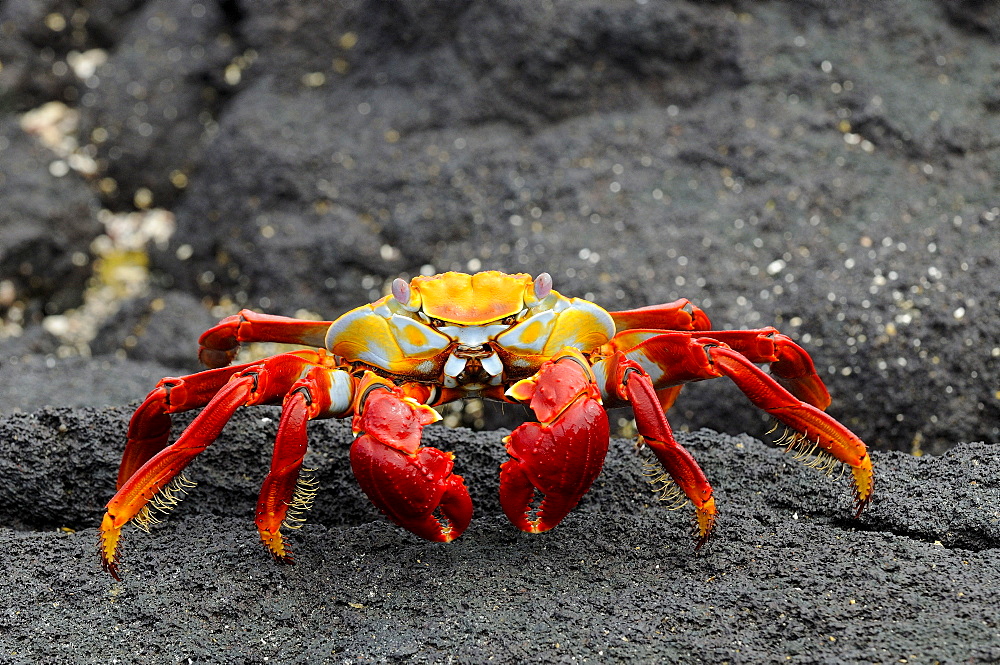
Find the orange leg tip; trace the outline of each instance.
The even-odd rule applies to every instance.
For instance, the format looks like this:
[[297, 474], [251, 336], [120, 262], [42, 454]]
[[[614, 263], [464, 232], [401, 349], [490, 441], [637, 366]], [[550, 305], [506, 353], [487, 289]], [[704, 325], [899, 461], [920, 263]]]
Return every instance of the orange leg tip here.
[[696, 552], [708, 541], [715, 523], [716, 515], [716, 510], [714, 497], [710, 497], [699, 507], [696, 506], [696, 527], [698, 540], [695, 549]]
[[272, 532], [268, 530], [260, 530], [260, 537], [263, 544], [275, 560], [281, 563], [291, 563], [291, 551], [286, 545], [284, 537], [279, 530]]
[[863, 511], [872, 500], [874, 480], [870, 458], [867, 454], [858, 466], [852, 468], [852, 472], [854, 480], [855, 492], [856, 518], [860, 516]]
[[107, 571], [115, 580], [120, 581], [121, 579], [118, 572], [119, 554], [118, 550], [121, 530], [119, 527], [109, 526], [110, 516], [106, 515], [101, 528], [100, 537], [100, 556], [103, 569]]

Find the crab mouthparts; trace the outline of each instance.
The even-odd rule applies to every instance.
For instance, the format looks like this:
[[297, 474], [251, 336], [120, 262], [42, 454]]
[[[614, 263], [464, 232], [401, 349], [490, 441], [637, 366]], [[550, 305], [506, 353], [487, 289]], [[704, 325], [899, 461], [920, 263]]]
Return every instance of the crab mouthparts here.
[[495, 352], [487, 345], [473, 347], [461, 345], [455, 349], [446, 362], [443, 370], [445, 387], [455, 388], [461, 385], [469, 387], [488, 385], [498, 385], [502, 382], [503, 363]]

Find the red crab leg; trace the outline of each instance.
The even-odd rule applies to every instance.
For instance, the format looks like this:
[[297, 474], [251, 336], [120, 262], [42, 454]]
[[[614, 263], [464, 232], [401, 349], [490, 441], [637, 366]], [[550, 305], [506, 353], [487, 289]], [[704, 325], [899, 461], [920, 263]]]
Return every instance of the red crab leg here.
[[237, 314], [224, 318], [215, 326], [204, 333], [199, 339], [199, 360], [209, 368], [222, 367], [229, 364], [236, 355], [241, 343], [248, 342], [272, 342], [293, 344], [324, 348], [326, 333], [333, 322], [303, 320], [287, 317], [263, 314], [244, 309]]
[[419, 445], [423, 427], [441, 418], [437, 412], [409, 397], [387, 379], [369, 373], [365, 374], [358, 388], [352, 427], [358, 435], [351, 447], [350, 456], [353, 472], [360, 486], [373, 503], [396, 524], [427, 540], [447, 542], [459, 537], [471, 521], [473, 506], [462, 477], [453, 473], [454, 454]]
[[502, 464], [500, 478], [500, 499], [504, 512], [513, 524], [524, 531], [537, 533], [553, 528], [573, 509], [590, 488], [602, 469], [609, 445], [609, 428], [606, 414], [600, 402], [600, 393], [586, 360], [574, 348], [544, 363], [534, 376], [516, 383], [506, 392], [509, 398], [528, 403], [540, 422], [521, 424], [505, 441], [511, 459]]
[[707, 315], [699, 308], [686, 299], [680, 299], [671, 303], [649, 306], [636, 309], [613, 312], [609, 312], [618, 331], [634, 329], [689, 330], [708, 330], [711, 324]]
[[[677, 333], [666, 333], [647, 340], [625, 354], [653, 376], [657, 385], [668, 385], [724, 376], [729, 377], [757, 407], [767, 412], [794, 432], [789, 449], [811, 443], [817, 448], [851, 467], [854, 478], [855, 500], [858, 516], [871, 499], [873, 490], [872, 466], [865, 444], [853, 433], [818, 407], [796, 397], [770, 376], [754, 365], [753, 360], [713, 338]], [[815, 461], [824, 465], [829, 460], [821, 456]], [[814, 451], [802, 451], [804, 456], [810, 456]], [[598, 372], [606, 371], [599, 365]]]
[[[824, 410], [829, 406], [831, 399], [823, 381], [818, 375], [809, 354], [789, 338], [772, 327], [756, 330], [714, 331], [683, 332], [677, 331], [647, 330], [627, 331], [616, 336], [608, 345], [609, 350], [622, 350], [640, 362], [654, 378], [654, 382], [658, 389], [676, 383], [704, 378], [697, 361], [691, 371], [682, 367], [693, 338], [710, 338], [730, 347], [754, 363], [769, 363], [773, 374], [784, 387], [802, 400]], [[691, 378], [682, 378], [689, 373]]]
[[629, 359], [621, 352], [617, 352], [610, 360], [607, 390], [626, 400], [632, 405], [639, 434], [642, 440], [652, 451], [666, 472], [695, 507], [698, 536], [696, 551], [707, 541], [715, 521], [716, 511], [712, 487], [698, 464], [688, 451], [676, 442], [650, 378], [639, 364]]
[[[708, 330], [711, 325], [708, 316], [699, 308], [686, 299], [680, 299], [671, 303], [656, 305], [610, 313], [619, 334], [627, 330], [644, 330], [655, 329], [659, 331], [668, 330]], [[681, 390], [682, 386], [673, 386], [668, 388], [657, 390], [657, 397], [664, 412], [669, 410], [677, 398]]]
[[293, 563], [292, 554], [280, 530], [283, 525], [289, 528], [298, 528], [303, 520], [298, 515], [311, 507], [315, 490], [310, 480], [300, 481], [300, 475], [307, 447], [307, 421], [318, 418], [342, 417], [349, 413], [353, 402], [354, 380], [346, 371], [316, 366], [293, 385], [284, 399], [281, 418], [278, 426], [270, 470], [262, 484], [256, 510], [256, 524], [262, 541], [276, 560], [283, 563]]
[[871, 460], [864, 443], [853, 433], [822, 410], [799, 400], [738, 352], [723, 346], [705, 346], [710, 361], [720, 373], [730, 377], [755, 405], [764, 410], [835, 458], [851, 467], [854, 479], [856, 512], [857, 517], [872, 499], [873, 479]]
[[825, 385], [816, 372], [813, 362], [808, 353], [785, 335], [771, 327], [759, 330], [747, 331], [717, 331], [699, 334], [723, 343], [742, 355], [754, 363], [769, 363], [771, 372], [784, 387], [801, 400], [824, 411], [830, 405], [831, 399]]
[[[249, 363], [241, 365], [210, 370], [182, 377], [169, 377], [162, 379], [133, 414], [128, 429], [128, 436], [119, 471], [117, 483], [118, 488], [152, 457], [167, 445], [172, 422], [169, 414], [181, 412], [205, 406], [229, 380], [231, 376], [259, 363]], [[305, 360], [315, 362], [316, 352], [305, 351], [296, 353]]]
[[100, 531], [102, 565], [118, 580], [118, 545], [121, 528], [147, 506], [148, 502], [169, 484], [193, 458], [214, 441], [237, 408], [245, 405], [271, 402], [285, 394], [302, 370], [305, 361], [292, 354], [285, 354], [248, 367], [231, 377], [175, 442], [160, 451], [128, 478], [108, 504]]

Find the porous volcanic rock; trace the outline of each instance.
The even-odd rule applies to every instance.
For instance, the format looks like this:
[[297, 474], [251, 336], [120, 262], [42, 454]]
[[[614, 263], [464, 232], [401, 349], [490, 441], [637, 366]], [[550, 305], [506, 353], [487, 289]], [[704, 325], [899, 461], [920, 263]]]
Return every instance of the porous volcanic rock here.
[[[878, 448], [940, 452], [953, 440], [998, 439], [1000, 356], [996, 340], [1000, 243], [996, 185], [1000, 116], [996, 109], [995, 39], [966, 20], [976, 5], [918, 3], [710, 3], [552, 2], [523, 11], [504, 1], [453, 5], [446, 2], [347, 3], [329, 13], [306, 1], [280, 15], [257, 3], [244, 7], [238, 33], [257, 55], [222, 114], [205, 160], [176, 209], [179, 231], [154, 262], [174, 287], [274, 313], [310, 312], [325, 319], [382, 294], [395, 276], [448, 269], [550, 272], [560, 292], [591, 297], [611, 309], [689, 298], [705, 308], [718, 328], [777, 326], [810, 349], [834, 396], [833, 412]], [[763, 435], [770, 423], [747, 412], [736, 390], [716, 382], [685, 392], [673, 418], [680, 425]]]
[[62, 170], [50, 171], [50, 165], [60, 160], [56, 155], [22, 130], [15, 117], [0, 117], [0, 257], [0, 315], [16, 301], [24, 302], [28, 320], [62, 311], [81, 302], [84, 283], [90, 274], [91, 242], [103, 229], [97, 218], [97, 198], [81, 177], [61, 163]]
[[312, 423], [307, 461], [323, 485], [307, 526], [291, 537], [297, 566], [276, 566], [265, 553], [252, 526], [253, 507], [277, 421], [275, 409], [242, 410], [215, 444], [190, 466], [187, 474], [199, 484], [152, 534], [125, 530], [124, 582], [114, 583], [96, 563], [96, 530], [103, 502], [111, 495], [128, 409], [48, 409], [0, 418], [0, 514], [10, 527], [1, 529], [0, 591], [13, 609], [0, 616], [0, 652], [6, 662], [88, 663], [143, 660], [314, 662], [405, 660], [412, 662], [563, 662], [570, 660], [697, 663], [740, 662], [994, 662], [1000, 655], [1000, 630], [995, 609], [1000, 539], [1000, 461], [995, 444], [959, 444], [940, 458], [876, 452], [877, 498], [859, 520], [854, 520], [847, 480], [832, 481], [752, 438], [701, 431], [680, 436], [713, 481], [721, 515], [714, 538], [698, 553], [693, 552], [688, 509], [669, 513], [656, 503], [630, 441], [614, 440], [603, 474], [575, 512], [549, 534], [522, 534], [504, 520], [496, 498], [496, 470], [504, 455], [499, 433], [429, 427], [428, 441], [455, 453], [478, 509], [467, 534], [451, 544], [428, 544], [389, 524], [366, 503], [348, 470], [349, 426], [336, 420]]

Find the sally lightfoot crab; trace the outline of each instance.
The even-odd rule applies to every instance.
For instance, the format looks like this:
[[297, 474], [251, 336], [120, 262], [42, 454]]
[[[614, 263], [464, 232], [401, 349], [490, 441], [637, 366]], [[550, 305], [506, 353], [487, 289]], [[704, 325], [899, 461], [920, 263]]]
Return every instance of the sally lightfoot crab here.
[[[662, 498], [676, 498], [694, 505], [697, 548], [709, 537], [717, 514], [711, 485], [694, 458], [675, 441], [665, 415], [684, 383], [727, 376], [758, 406], [786, 428], [787, 447], [826, 471], [845, 464], [852, 471], [857, 514], [871, 501], [873, 486], [871, 461], [863, 441], [823, 411], [831, 400], [807, 353], [775, 329], [712, 331], [706, 314], [686, 300], [628, 311], [608, 312], [593, 303], [555, 292], [549, 275], [506, 274], [492, 271], [472, 275], [454, 272], [393, 282], [390, 296], [352, 310], [332, 322], [307, 321], [243, 311], [220, 322], [200, 337], [200, 359], [211, 369], [184, 377], [162, 379], [132, 417], [118, 477], [118, 491], [108, 504], [101, 528], [100, 553], [104, 568], [118, 579], [120, 529], [131, 520], [143, 527], [155, 520], [152, 510], [165, 512], [189, 485], [181, 470], [216, 438], [237, 408], [255, 404], [282, 404], [270, 471], [263, 481], [255, 514], [261, 540], [277, 561], [291, 563], [292, 556], [281, 529], [298, 526], [315, 493], [315, 485], [300, 476], [307, 443], [306, 422], [319, 418], [351, 418], [356, 437], [350, 449], [351, 467], [363, 491], [391, 521], [430, 541], [453, 541], [470, 525], [473, 507], [462, 477], [454, 472], [454, 454], [420, 444], [423, 427], [441, 418], [432, 407], [471, 396], [527, 404], [539, 420], [518, 426], [504, 441], [510, 457], [500, 468], [500, 501], [509, 520], [523, 531], [540, 532], [553, 528], [573, 509], [601, 472], [610, 439], [605, 407], [632, 405], [640, 440], [656, 458], [653, 482], [661, 484]], [[314, 347], [244, 364], [230, 365], [241, 343], [266, 341]], [[205, 407], [176, 441], [169, 443], [171, 413]], [[770, 375], [756, 366], [769, 363]]]

